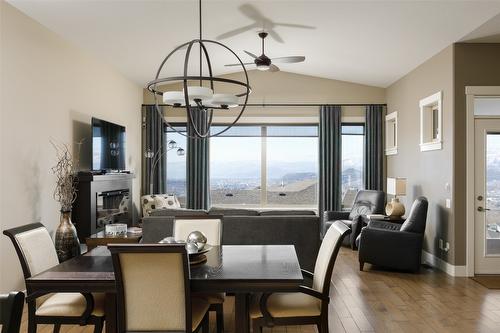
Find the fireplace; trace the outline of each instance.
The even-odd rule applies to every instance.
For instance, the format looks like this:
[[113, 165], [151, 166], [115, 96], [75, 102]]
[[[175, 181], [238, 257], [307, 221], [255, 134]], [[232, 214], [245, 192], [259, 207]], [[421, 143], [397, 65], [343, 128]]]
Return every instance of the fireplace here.
[[130, 211], [129, 212], [130, 193], [128, 189], [124, 189], [120, 190], [99, 192], [96, 193], [96, 220], [95, 230], [102, 230], [107, 224], [118, 223], [123, 223], [128, 224]]
[[78, 176], [78, 185], [77, 198], [74, 204], [72, 214], [72, 219], [77, 229], [78, 236], [81, 242], [85, 242], [85, 238], [104, 230], [105, 225], [112, 223], [123, 223], [129, 226], [135, 225], [136, 217], [136, 211], [133, 207], [132, 199], [133, 197], [132, 186], [133, 174], [120, 173], [114, 174], [97, 175], [87, 172], [80, 172]]

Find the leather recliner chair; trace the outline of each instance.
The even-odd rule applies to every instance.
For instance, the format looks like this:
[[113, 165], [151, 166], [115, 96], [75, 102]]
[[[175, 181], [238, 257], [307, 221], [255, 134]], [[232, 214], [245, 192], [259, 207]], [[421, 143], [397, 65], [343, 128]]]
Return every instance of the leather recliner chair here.
[[416, 272], [420, 269], [421, 261], [422, 248], [425, 231], [428, 206], [428, 200], [424, 197], [419, 197], [413, 204], [407, 219], [402, 225], [394, 223], [381, 221], [371, 221], [368, 226], [362, 229], [359, 239], [359, 256], [360, 270], [363, 270], [364, 262], [383, 267]]
[[357, 248], [356, 243], [356, 239], [361, 231], [362, 226], [362, 222], [360, 218], [361, 215], [374, 214], [384, 214], [385, 193], [383, 191], [367, 190], [360, 190], [357, 194], [350, 212], [342, 211], [325, 211], [323, 217], [323, 226], [322, 235], [324, 235], [332, 223], [336, 221], [341, 221], [351, 229], [351, 234], [344, 238], [344, 245], [350, 246], [353, 250]]

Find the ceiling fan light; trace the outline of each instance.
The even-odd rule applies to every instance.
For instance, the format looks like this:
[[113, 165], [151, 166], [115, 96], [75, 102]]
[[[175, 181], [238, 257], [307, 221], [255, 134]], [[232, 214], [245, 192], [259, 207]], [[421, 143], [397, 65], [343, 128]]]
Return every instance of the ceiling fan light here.
[[224, 107], [231, 108], [239, 106], [238, 99], [235, 95], [227, 94], [214, 94], [212, 98], [208, 103], [210, 106], [217, 107]]
[[262, 65], [257, 65], [257, 69], [261, 71], [265, 71], [269, 70], [270, 66], [268, 65], [264, 65], [264, 64]]
[[185, 102], [184, 95], [182, 91], [169, 91], [163, 93], [163, 103], [168, 105], [175, 106], [185, 106]]

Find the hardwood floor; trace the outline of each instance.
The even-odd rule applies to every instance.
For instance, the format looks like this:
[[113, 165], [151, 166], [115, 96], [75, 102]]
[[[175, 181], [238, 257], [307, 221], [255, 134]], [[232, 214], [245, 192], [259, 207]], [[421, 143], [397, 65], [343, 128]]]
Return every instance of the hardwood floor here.
[[[359, 272], [357, 257], [357, 252], [342, 248], [334, 269], [331, 292], [330, 315], [330, 332], [492, 332], [500, 332], [500, 290], [489, 290], [471, 279], [450, 277], [442, 272], [423, 267], [420, 274], [398, 273], [388, 271], [372, 270], [370, 265], [365, 265], [365, 272]], [[266, 333], [303, 333], [316, 332], [315, 327], [277, 327], [265, 330]], [[234, 329], [232, 321], [234, 308], [232, 298], [228, 297], [225, 307], [226, 331], [237, 333]], [[61, 332], [81, 333], [93, 332], [91, 327], [85, 328], [77, 326], [62, 326]], [[37, 332], [48, 333], [52, 331], [52, 327], [42, 325]], [[27, 322], [25, 315], [21, 332], [26, 332]], [[216, 321], [211, 317], [212, 325]]]

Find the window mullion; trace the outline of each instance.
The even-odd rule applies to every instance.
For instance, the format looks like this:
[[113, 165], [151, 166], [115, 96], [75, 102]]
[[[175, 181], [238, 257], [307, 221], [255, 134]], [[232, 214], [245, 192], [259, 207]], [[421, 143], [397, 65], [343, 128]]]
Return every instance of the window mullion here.
[[263, 126], [261, 128], [261, 184], [260, 199], [262, 207], [267, 206], [267, 127]]

